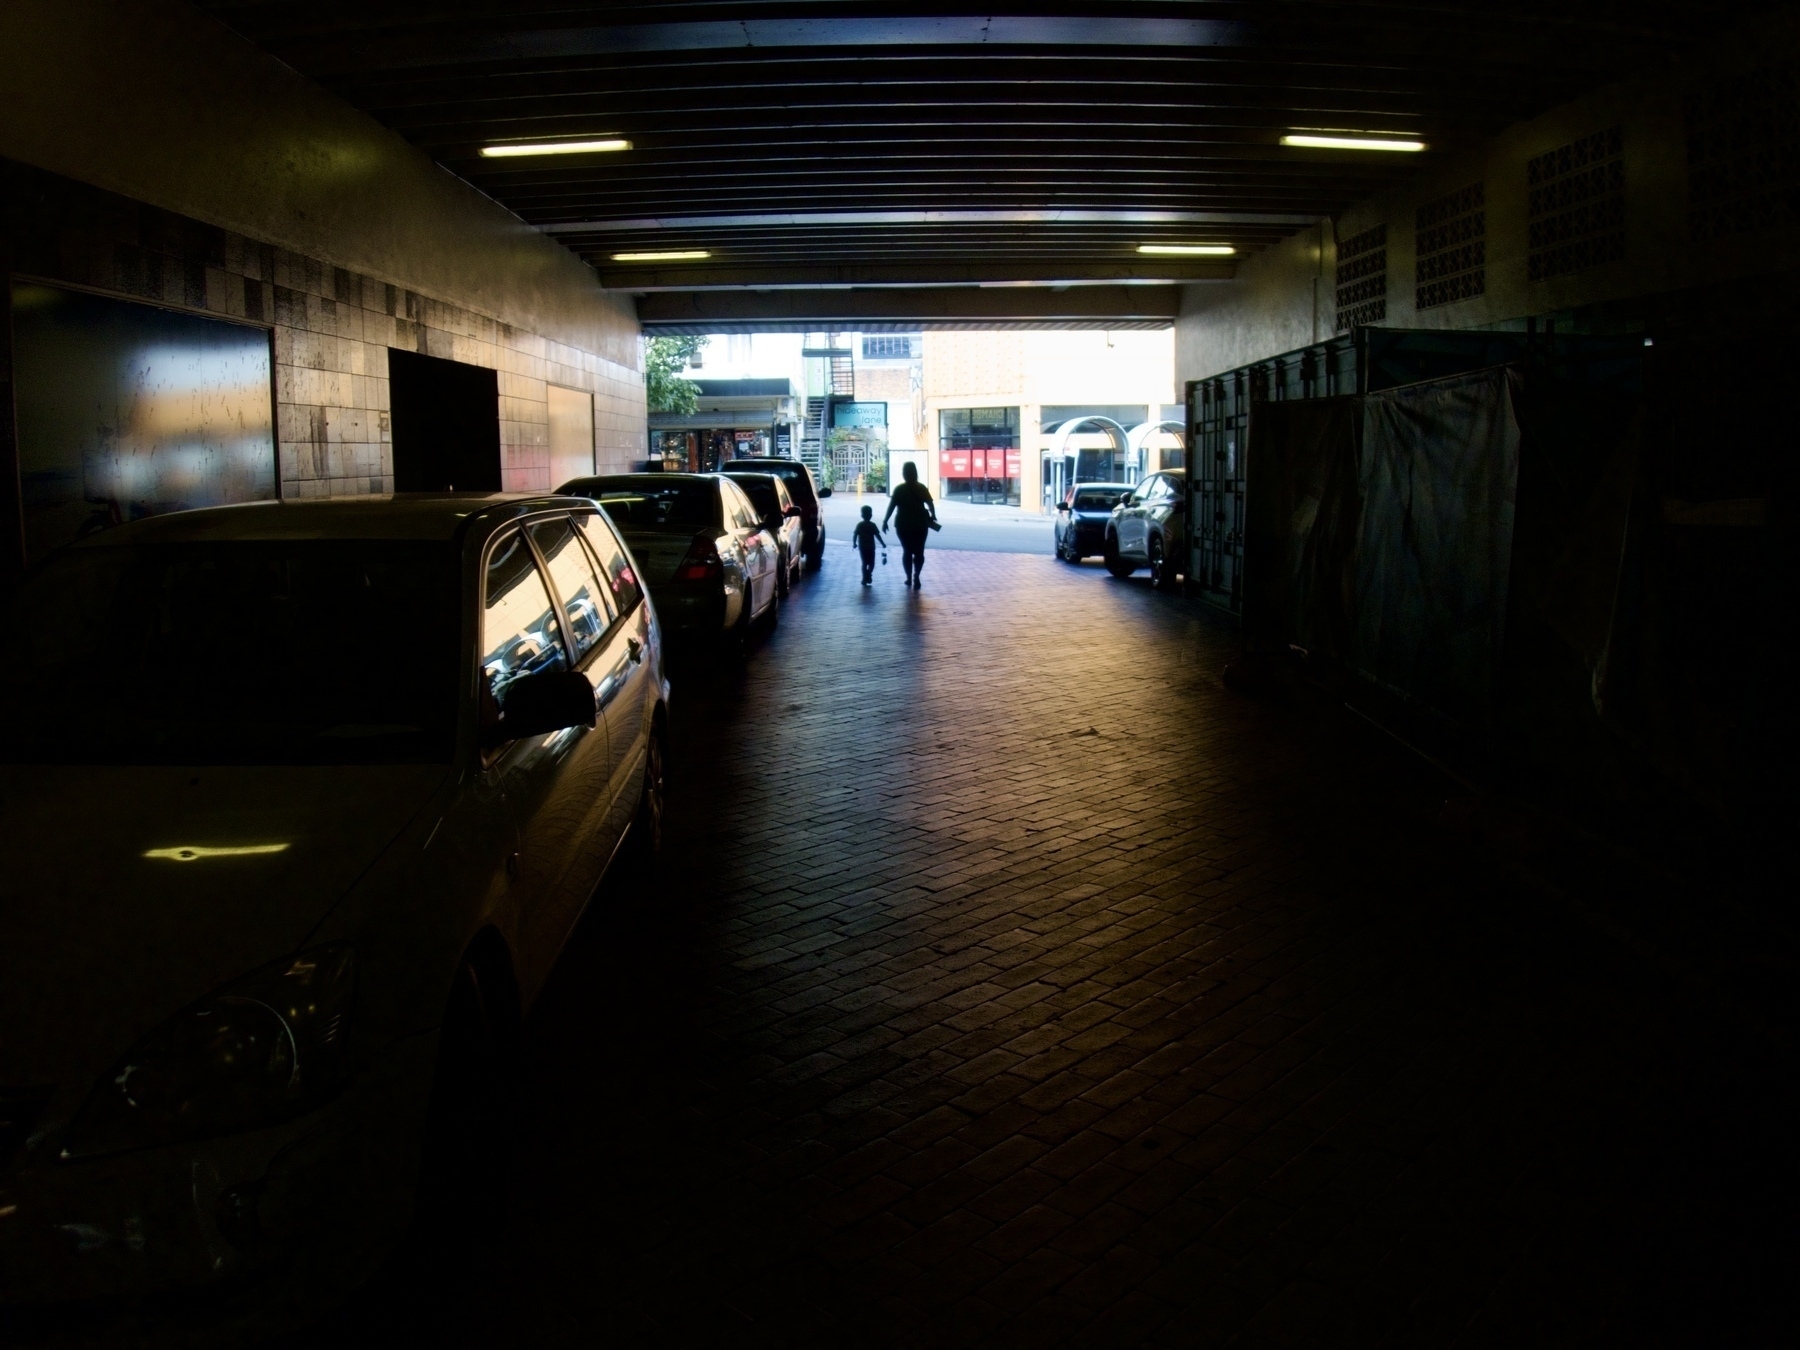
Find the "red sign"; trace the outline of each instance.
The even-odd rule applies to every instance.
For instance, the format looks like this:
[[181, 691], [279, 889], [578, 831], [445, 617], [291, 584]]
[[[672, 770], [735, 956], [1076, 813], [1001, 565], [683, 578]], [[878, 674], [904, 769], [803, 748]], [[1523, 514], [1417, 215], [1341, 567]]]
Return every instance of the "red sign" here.
[[965, 450], [942, 450], [940, 454], [940, 473], [943, 478], [962, 479], [970, 478], [970, 453]]
[[1021, 451], [1017, 449], [1008, 449], [1005, 453], [1006, 477], [1016, 479], [1020, 477], [1022, 472], [1021, 465]]
[[985, 479], [989, 473], [987, 456], [990, 452], [985, 448], [972, 448], [970, 452], [970, 478]]

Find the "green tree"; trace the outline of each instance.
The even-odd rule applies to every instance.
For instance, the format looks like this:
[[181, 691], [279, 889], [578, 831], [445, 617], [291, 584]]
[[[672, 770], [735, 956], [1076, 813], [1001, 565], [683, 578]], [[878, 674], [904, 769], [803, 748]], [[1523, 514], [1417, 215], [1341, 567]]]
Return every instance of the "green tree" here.
[[648, 411], [684, 414], [696, 411], [698, 389], [695, 383], [682, 377], [681, 372], [701, 350], [709, 339], [698, 336], [682, 337], [652, 337], [646, 343], [645, 366]]

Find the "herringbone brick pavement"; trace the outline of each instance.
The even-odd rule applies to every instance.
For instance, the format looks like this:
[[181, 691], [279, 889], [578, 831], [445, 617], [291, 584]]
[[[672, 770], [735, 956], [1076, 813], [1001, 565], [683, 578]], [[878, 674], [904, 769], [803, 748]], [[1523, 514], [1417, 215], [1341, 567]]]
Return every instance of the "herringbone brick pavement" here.
[[1793, 1329], [1776, 1296], [1794, 1274], [1791, 1062], [1786, 1051], [1434, 823], [1445, 789], [1429, 770], [1340, 714], [1232, 696], [1218, 682], [1232, 634], [1186, 602], [1039, 556], [933, 553], [920, 595], [900, 591], [897, 560], [865, 592], [836, 548], [741, 674], [677, 686], [671, 847], [664, 894], [636, 918], [603, 889], [535, 1013], [508, 1227], [455, 1282], [418, 1274], [378, 1284], [337, 1324], [416, 1343], [503, 1345], [1575, 1345], [1772, 1343]]

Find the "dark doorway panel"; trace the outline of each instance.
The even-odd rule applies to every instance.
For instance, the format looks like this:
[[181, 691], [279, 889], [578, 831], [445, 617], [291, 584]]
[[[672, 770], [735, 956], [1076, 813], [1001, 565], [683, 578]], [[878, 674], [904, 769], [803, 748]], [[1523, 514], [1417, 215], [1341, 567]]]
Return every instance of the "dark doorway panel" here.
[[395, 491], [399, 492], [458, 491], [500, 491], [502, 487], [498, 409], [497, 373], [490, 369], [389, 348], [390, 396]]

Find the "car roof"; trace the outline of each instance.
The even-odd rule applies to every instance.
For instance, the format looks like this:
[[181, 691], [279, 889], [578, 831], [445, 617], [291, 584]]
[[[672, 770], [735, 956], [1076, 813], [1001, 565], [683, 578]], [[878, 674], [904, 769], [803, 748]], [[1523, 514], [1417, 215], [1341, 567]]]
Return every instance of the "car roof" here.
[[259, 541], [322, 539], [450, 540], [472, 526], [494, 527], [538, 510], [592, 506], [585, 498], [548, 494], [419, 493], [251, 503], [188, 510], [144, 518], [92, 535], [72, 546], [77, 548], [234, 540]]

